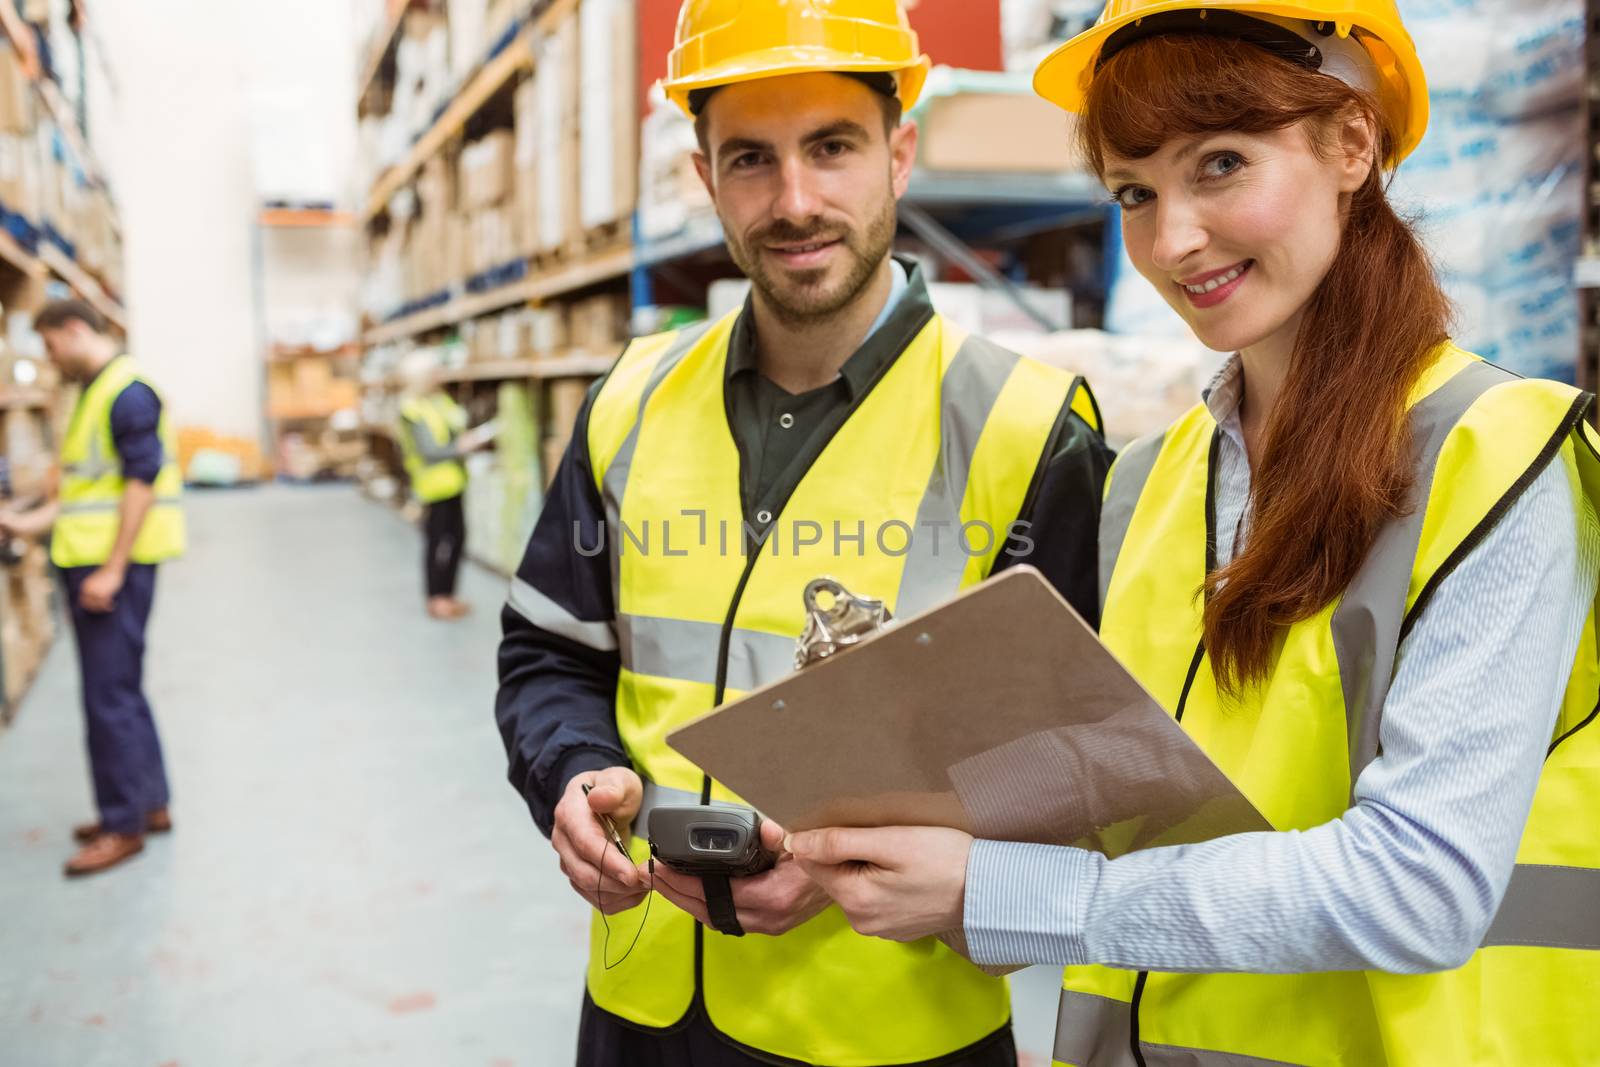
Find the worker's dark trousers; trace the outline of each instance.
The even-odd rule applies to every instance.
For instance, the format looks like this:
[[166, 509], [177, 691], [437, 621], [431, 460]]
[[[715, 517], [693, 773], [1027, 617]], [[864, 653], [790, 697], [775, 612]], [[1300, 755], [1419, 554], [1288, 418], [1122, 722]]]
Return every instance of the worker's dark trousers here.
[[[689, 1018], [669, 1033], [640, 1031], [599, 1008], [585, 994], [578, 1042], [577, 1067], [763, 1067], [768, 1064], [792, 1062], [741, 1051], [719, 1037], [706, 1020], [703, 1010], [695, 1009]], [[1018, 1060], [1010, 1025], [966, 1050], [932, 1061], [940, 1067], [1016, 1067]]]
[[459, 495], [427, 506], [424, 524], [425, 576], [426, 593], [429, 598], [454, 596], [466, 538], [463, 497]]
[[110, 614], [90, 614], [79, 605], [79, 591], [94, 567], [63, 569], [70, 613], [78, 647], [88, 751], [101, 826], [110, 832], [139, 833], [148, 813], [167, 806], [169, 794], [160, 743], [150, 707], [143, 693], [142, 674], [146, 627], [152, 607], [157, 567], [137, 564], [129, 566], [126, 581]]

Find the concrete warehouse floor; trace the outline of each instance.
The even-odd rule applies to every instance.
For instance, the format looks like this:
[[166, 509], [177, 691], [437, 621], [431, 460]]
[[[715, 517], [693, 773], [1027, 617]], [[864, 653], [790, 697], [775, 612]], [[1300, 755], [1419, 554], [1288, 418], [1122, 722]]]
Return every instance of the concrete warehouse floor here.
[[[434, 624], [421, 613], [420, 540], [402, 521], [343, 487], [190, 494], [192, 554], [161, 572], [146, 677], [166, 749], [176, 829], [122, 868], [78, 883], [61, 878], [72, 824], [92, 817], [73, 640], [63, 631], [13, 726], [0, 739], [0, 1062], [17, 1067], [230, 1067], [376, 1064], [427, 1067], [555, 1067], [572, 1063], [588, 917], [509, 785], [492, 713], [502, 581], [471, 565], [463, 570], [463, 593], [478, 609], [465, 624]], [[1024, 1067], [1047, 1065], [1059, 971], [1038, 967], [1013, 978]]]

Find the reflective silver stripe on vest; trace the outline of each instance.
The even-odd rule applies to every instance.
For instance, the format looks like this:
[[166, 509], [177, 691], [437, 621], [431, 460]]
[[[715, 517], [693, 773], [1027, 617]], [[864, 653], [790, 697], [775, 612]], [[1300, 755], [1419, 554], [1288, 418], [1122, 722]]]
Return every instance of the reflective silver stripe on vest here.
[[108, 475], [120, 473], [120, 466], [102, 461], [97, 459], [78, 464], [67, 464], [63, 466], [63, 473], [67, 476], [89, 481], [97, 481]]
[[[1138, 1067], [1130, 1046], [1132, 1028], [1131, 1005], [1126, 1002], [1087, 993], [1064, 991], [1060, 998], [1053, 1060], [1075, 1067]], [[1140, 1051], [1146, 1067], [1294, 1067], [1286, 1062], [1226, 1052], [1141, 1042]]]
[[1064, 990], [1060, 996], [1053, 1059], [1074, 1067], [1138, 1067], [1130, 1049], [1131, 1021], [1131, 1006], [1128, 1002], [1086, 993]]
[[1515, 945], [1591, 950], [1600, 950], [1600, 870], [1562, 866], [1520, 864], [1515, 866], [1505, 896], [1482, 943], [1483, 947]]
[[89, 430], [87, 445], [87, 456], [82, 463], [64, 465], [63, 474], [93, 482], [110, 475], [121, 473], [120, 462], [109, 457], [103, 451], [99, 426]]
[[529, 622], [543, 630], [563, 637], [598, 651], [615, 651], [618, 647], [618, 640], [613, 624], [606, 622], [588, 622], [581, 620], [522, 579], [512, 579], [507, 604]]
[[1198, 1049], [1141, 1042], [1141, 1051], [1146, 1067], [1297, 1067], [1289, 1062], [1213, 1050]]
[[[722, 628], [719, 624], [641, 616], [619, 615], [617, 630], [623, 665], [635, 673], [714, 686]], [[793, 673], [797, 639], [745, 629], [735, 629], [730, 637], [726, 684], [729, 690], [749, 691]]]
[[[122, 504], [120, 500], [106, 500], [61, 504], [59, 510], [59, 514], [66, 515], [104, 513], [116, 513], [120, 511]], [[152, 509], [166, 507], [178, 507], [181, 502], [180, 498], [171, 496], [156, 498], [152, 505]]]
[[[976, 336], [969, 336], [957, 351], [943, 377], [941, 388], [940, 448], [930, 480], [918, 508], [895, 603], [895, 615], [904, 619], [940, 604], [958, 592], [969, 558], [961, 537], [961, 510], [976, 449], [994, 406], [1021, 357]], [[1008, 530], [990, 530], [987, 535], [1004, 544]]]
[[[632, 833], [635, 838], [648, 839], [648, 820], [650, 812], [659, 807], [674, 806], [701, 806], [701, 794], [697, 791], [693, 792], [660, 786], [649, 780], [644, 780], [641, 805], [632, 825]], [[711, 807], [733, 808], [737, 806], [729, 804], [712, 804]]]
[[1119, 456], [1112, 470], [1110, 488], [1103, 503], [1099, 529], [1099, 603], [1103, 615], [1106, 596], [1116, 561], [1126, 538], [1137, 503], [1159, 457], [1165, 438], [1165, 431], [1136, 440]]
[[701, 339], [714, 323], [708, 321], [685, 328], [658, 359], [640, 396], [636, 418], [621, 446], [607, 468], [602, 483], [610, 549], [607, 553], [611, 570], [614, 604], [621, 605], [620, 551], [622, 544], [621, 507], [646, 408], [654, 392], [667, 375]]
[[1350, 737], [1350, 780], [1353, 785], [1378, 752], [1382, 708], [1392, 682], [1406, 610], [1406, 596], [1419, 547], [1438, 458], [1451, 431], [1472, 406], [1490, 387], [1514, 380], [1514, 375], [1486, 363], [1474, 361], [1411, 409], [1410, 420], [1416, 472], [1414, 505], [1408, 514], [1384, 525], [1331, 618], [1331, 634], [1337, 657]]

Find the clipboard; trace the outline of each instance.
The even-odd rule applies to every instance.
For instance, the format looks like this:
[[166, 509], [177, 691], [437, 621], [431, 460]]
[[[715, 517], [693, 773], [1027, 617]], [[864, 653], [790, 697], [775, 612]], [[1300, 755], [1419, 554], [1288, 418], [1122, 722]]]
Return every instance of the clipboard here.
[[667, 743], [789, 831], [835, 826], [929, 825], [955, 827], [980, 838], [1086, 847], [1113, 857], [1145, 847], [1190, 843], [1273, 827], [1100, 641], [1095, 633], [1034, 568], [1020, 565], [807, 668], [736, 700], [668, 734]]

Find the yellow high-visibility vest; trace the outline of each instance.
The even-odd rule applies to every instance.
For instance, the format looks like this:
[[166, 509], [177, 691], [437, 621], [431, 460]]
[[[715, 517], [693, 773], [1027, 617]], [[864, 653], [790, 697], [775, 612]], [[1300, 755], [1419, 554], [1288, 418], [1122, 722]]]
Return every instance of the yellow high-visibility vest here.
[[[989, 575], [1026, 503], [1065, 403], [1099, 429], [1091, 398], [1079, 379], [990, 345], [935, 315], [864, 397], [812, 465], [778, 515], [758, 515], [760, 547], [746, 556], [739, 455], [724, 406], [726, 363], [736, 313], [715, 323], [633, 342], [594, 400], [587, 430], [593, 474], [605, 505], [614, 572], [621, 669], [616, 698], [617, 724], [628, 755], [648, 783], [646, 805], [738, 800], [664, 742], [667, 733], [719, 704], [790, 673], [805, 614], [802, 592], [811, 580], [829, 574], [857, 594], [881, 599], [901, 619], [936, 604]], [[682, 1020], [699, 999], [713, 1027], [742, 1046], [804, 1063], [864, 1067], [931, 1060], [976, 1044], [1008, 1023], [1007, 987], [934, 939], [904, 944], [858, 936], [835, 906], [782, 936], [725, 937], [658, 899], [628, 961], [607, 971], [602, 961], [602, 926], [594, 922], [588, 988], [597, 1006], [637, 1026], [667, 1029]], [[632, 932], [645, 919], [644, 906], [611, 918], [613, 929]], [[647, 855], [642, 811], [632, 840], [636, 860]]]
[[[1423, 505], [1385, 526], [1353, 582], [1333, 605], [1288, 629], [1267, 679], [1245, 698], [1222, 701], [1201, 642], [1203, 604], [1195, 594], [1206, 577], [1212, 442], [1220, 427], [1201, 404], [1162, 434], [1130, 446], [1111, 471], [1101, 526], [1102, 638], [1279, 831], [1304, 830], [1338, 818], [1350, 807], [1356, 777], [1378, 755], [1379, 727], [1401, 640], [1428, 605], [1431, 591], [1478, 542], [1522, 490], [1552, 462], [1565, 472], [1581, 511], [1600, 506], [1600, 459], [1585, 415], [1593, 398], [1554, 382], [1521, 379], [1448, 345], [1414, 392], [1409, 415], [1418, 459], [1416, 486]], [[1095, 966], [1066, 969], [1054, 1062], [1094, 1067], [1132, 1063], [1135, 1039], [1145, 1063], [1194, 1065], [1286, 1064], [1343, 1067], [1590, 1064], [1600, 1055], [1600, 841], [1600, 729], [1594, 725], [1600, 691], [1600, 652], [1591, 608], [1506, 896], [1479, 950], [1459, 969], [1424, 975], [1354, 972], [1279, 975], [1134, 973]]]
[[[51, 554], [56, 567], [100, 566], [108, 561], [120, 528], [120, 507], [125, 485], [112, 433], [111, 416], [115, 401], [132, 382], [144, 381], [134, 361], [124, 354], [110, 362], [80, 394], [66, 432], [61, 454], [62, 478], [59, 495], [60, 513], [53, 530]], [[182, 555], [186, 548], [186, 524], [181, 505], [182, 476], [169, 422], [164, 406], [158, 429], [163, 448], [163, 462], [153, 487], [155, 498], [132, 548], [131, 562], [153, 565]]]
[[[401, 426], [400, 440], [403, 459], [415, 496], [424, 504], [436, 503], [460, 495], [465, 489], [468, 480], [465, 467], [458, 459], [429, 463], [423, 458], [412, 437], [409, 426]], [[426, 396], [409, 398], [402, 403], [400, 411], [403, 421], [425, 427], [435, 442], [442, 445], [452, 441], [466, 429], [467, 419], [465, 411], [446, 393], [437, 391]]]

